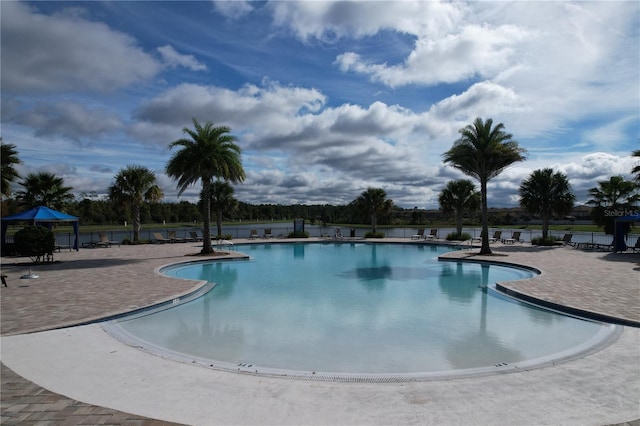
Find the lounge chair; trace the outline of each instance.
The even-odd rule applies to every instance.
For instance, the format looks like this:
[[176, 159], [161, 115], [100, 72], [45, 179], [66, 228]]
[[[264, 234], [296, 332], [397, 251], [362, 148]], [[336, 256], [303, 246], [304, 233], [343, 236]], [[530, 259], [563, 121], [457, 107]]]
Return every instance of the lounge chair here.
[[156, 243], [166, 243], [171, 242], [171, 240], [162, 236], [161, 233], [155, 231], [153, 235]]
[[438, 238], [437, 233], [438, 235], [438, 230], [435, 228], [433, 228], [429, 231], [431, 232], [423, 237], [426, 239], [436, 239]]
[[101, 232], [100, 234], [99, 232], [99, 240], [96, 244], [96, 246], [101, 247], [109, 247], [114, 244], [119, 246], [120, 245], [120, 241], [112, 241], [110, 240], [105, 232]]
[[196, 231], [189, 231], [189, 233], [191, 237], [192, 241], [194, 241], [198, 242], [203, 241], [203, 237], [199, 236]]
[[255, 229], [251, 229], [249, 239], [255, 239], [259, 238], [258, 231]]
[[613, 241], [609, 244], [603, 244], [597, 243], [593, 245], [596, 250], [599, 251], [613, 251], [614, 248]]
[[505, 244], [512, 244], [516, 242], [520, 242], [520, 239], [521, 231], [515, 231], [514, 233], [513, 231], [511, 238], [504, 238], [500, 241]]
[[266, 228], [264, 231], [263, 238], [266, 239], [272, 238], [272, 235], [271, 228]]
[[493, 243], [501, 240], [501, 237], [502, 231], [495, 231], [493, 237], [489, 238], [489, 243]]
[[578, 244], [573, 242], [572, 241], [572, 236], [574, 236], [570, 233], [565, 233], [562, 239], [555, 244], [558, 245], [564, 246], [569, 245], [574, 247]]
[[628, 249], [635, 253], [636, 252], [640, 252], [640, 237], [638, 237], [634, 246], [629, 246]]
[[340, 228], [336, 228], [334, 235], [334, 239], [338, 240], [342, 240], [343, 238], [343, 236], [341, 232]]
[[223, 239], [217, 239], [216, 241], [216, 245], [219, 246], [231, 246], [235, 245], [231, 241]]
[[419, 228], [421, 229], [418, 229], [417, 233], [411, 236], [411, 239], [423, 239], [425, 238], [424, 234], [425, 230], [424, 228]]
[[169, 241], [173, 243], [178, 242], [186, 242], [186, 239], [181, 237], [178, 237], [176, 233], [176, 231], [169, 231], [168, 234]]

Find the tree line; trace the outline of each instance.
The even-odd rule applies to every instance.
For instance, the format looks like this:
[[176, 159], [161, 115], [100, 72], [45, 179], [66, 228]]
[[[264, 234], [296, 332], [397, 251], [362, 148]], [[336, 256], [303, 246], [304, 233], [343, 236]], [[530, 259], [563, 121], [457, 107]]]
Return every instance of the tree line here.
[[[50, 173], [31, 173], [19, 182], [23, 189], [14, 193], [11, 185], [20, 178], [15, 167], [21, 163], [15, 145], [2, 143], [2, 190], [4, 215], [26, 208], [44, 205], [79, 217], [81, 223], [98, 225], [120, 223], [131, 220], [134, 232], [134, 241], [138, 240], [141, 223], [203, 223], [203, 253], [212, 253], [210, 223], [212, 216], [217, 226], [217, 236], [221, 235], [222, 220], [251, 221], [305, 219], [327, 223], [370, 223], [372, 236], [376, 236], [377, 224], [390, 224], [394, 217], [407, 216], [407, 211], [394, 205], [382, 188], [369, 188], [348, 205], [252, 205], [236, 200], [231, 183], [240, 184], [246, 177], [241, 160], [241, 150], [229, 128], [208, 122], [203, 125], [193, 118], [193, 129], [183, 128], [186, 136], [169, 144], [169, 150], [177, 148], [165, 166], [167, 175], [175, 180], [179, 195], [193, 185], [201, 184], [200, 201], [196, 204], [185, 201], [174, 203], [159, 203], [164, 195], [156, 182], [155, 173], [143, 166], [129, 165], [119, 171], [108, 191], [108, 199], [98, 199], [96, 194], [83, 194], [75, 198], [62, 179]], [[492, 119], [478, 119], [458, 131], [460, 136], [442, 156], [444, 162], [479, 182], [479, 192], [472, 181], [464, 179], [448, 182], [438, 197], [441, 211], [455, 219], [457, 234], [461, 237], [462, 217], [480, 210], [482, 244], [480, 254], [490, 254], [488, 227], [487, 184], [513, 163], [525, 160], [527, 151], [506, 132], [502, 123], [494, 124]], [[567, 175], [545, 167], [532, 173], [519, 187], [520, 205], [524, 210], [541, 218], [543, 225], [543, 238], [547, 238], [549, 221], [572, 210], [575, 199]], [[620, 176], [614, 176], [590, 190], [593, 220], [608, 233], [613, 233], [614, 211], [637, 212], [637, 205], [640, 200], [640, 164], [631, 169], [635, 180], [629, 181]], [[414, 210], [410, 222], [421, 221]], [[640, 149], [631, 154], [640, 158]]]

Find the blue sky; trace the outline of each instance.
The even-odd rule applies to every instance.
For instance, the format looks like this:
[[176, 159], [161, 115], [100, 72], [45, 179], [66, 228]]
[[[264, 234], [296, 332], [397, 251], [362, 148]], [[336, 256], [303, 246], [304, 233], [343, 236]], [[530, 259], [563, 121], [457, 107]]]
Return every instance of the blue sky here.
[[[371, 1], [367, 2], [295, 1], [257, 2], [49, 1], [45, 2], [1, 2], [2, 105], [1, 118], [3, 141], [15, 144], [23, 161], [20, 173], [47, 171], [61, 175], [74, 192], [105, 194], [117, 171], [128, 165], [142, 165], [154, 170], [168, 202], [177, 200], [175, 183], [163, 173], [171, 154], [167, 145], [182, 136], [182, 128], [192, 126], [191, 118], [229, 126], [240, 144], [247, 180], [236, 187], [236, 198], [249, 203], [347, 204], [368, 187], [383, 187], [395, 203], [404, 207], [437, 208], [437, 196], [447, 181], [465, 176], [442, 162], [442, 155], [458, 137], [458, 130], [479, 116], [500, 122], [528, 152], [527, 161], [513, 165], [490, 182], [489, 206], [517, 205], [517, 187], [534, 170], [548, 166], [567, 174], [580, 203], [587, 199], [586, 190], [612, 175], [628, 175], [635, 162], [630, 152], [640, 147], [640, 2], [587, 2], [501, 2]], [[200, 187], [195, 187], [178, 198], [196, 202]]]

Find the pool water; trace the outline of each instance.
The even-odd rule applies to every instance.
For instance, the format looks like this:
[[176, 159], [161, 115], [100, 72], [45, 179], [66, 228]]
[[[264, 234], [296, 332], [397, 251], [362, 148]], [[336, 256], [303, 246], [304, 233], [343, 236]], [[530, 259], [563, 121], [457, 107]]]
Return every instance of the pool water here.
[[225, 262], [207, 261], [168, 267], [162, 273], [179, 278], [206, 280], [217, 284], [213, 290], [197, 299], [159, 312], [118, 320], [114, 326], [142, 346], [227, 367], [249, 368], [253, 370], [349, 374], [407, 374], [517, 366], [568, 354], [602, 339], [603, 332], [612, 330], [610, 326], [566, 316], [512, 300], [490, 288], [495, 282], [525, 279], [534, 274], [528, 270], [487, 264], [440, 261], [436, 257], [452, 248], [424, 245], [317, 243], [313, 244], [265, 244], [238, 246], [238, 250], [250, 255], [252, 260]]

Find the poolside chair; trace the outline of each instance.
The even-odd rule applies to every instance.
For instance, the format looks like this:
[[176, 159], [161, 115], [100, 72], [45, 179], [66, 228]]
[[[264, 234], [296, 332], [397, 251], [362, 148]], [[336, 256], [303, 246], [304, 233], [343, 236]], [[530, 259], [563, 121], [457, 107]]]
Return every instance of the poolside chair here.
[[495, 231], [493, 237], [489, 238], [489, 243], [494, 243], [501, 240], [501, 237], [502, 231]]
[[505, 244], [512, 244], [516, 242], [520, 242], [520, 239], [521, 231], [515, 231], [514, 233], [513, 231], [511, 238], [504, 238], [500, 241]]
[[418, 229], [417, 233], [411, 236], [411, 239], [421, 239], [425, 238], [424, 234], [425, 230], [424, 228], [419, 228], [421, 229]]
[[162, 234], [158, 232], [154, 232], [153, 234], [155, 242], [163, 244], [164, 243], [171, 242], [171, 240], [162, 236]]
[[232, 241], [227, 240], [223, 239], [217, 239], [216, 241], [216, 245], [219, 246], [232, 246], [234, 245]]
[[[577, 243], [572, 241], [573, 234], [569, 233], [566, 233], [561, 240], [555, 242], [554, 245], [564, 246], [568, 245], [576, 248], [580, 245]], [[596, 245], [592, 246], [595, 247], [595, 246]]]
[[198, 242], [203, 241], [203, 237], [199, 236], [196, 231], [189, 231], [189, 233], [191, 237], [192, 241], [194, 241]]
[[112, 241], [110, 240], [105, 232], [100, 232], [99, 235], [99, 241], [95, 243], [95, 246], [100, 247], [109, 247], [114, 244], [120, 245], [120, 242], [116, 241]]
[[334, 236], [334, 239], [338, 240], [342, 240], [343, 238], [343, 236], [341, 232], [340, 228], [336, 228]]
[[634, 246], [629, 246], [628, 249], [635, 253], [636, 252], [640, 252], [640, 237], [638, 237]]
[[437, 239], [438, 237], [437, 235], [438, 231], [436, 228], [432, 228], [429, 234], [424, 236], [425, 239]]
[[249, 239], [255, 239], [259, 238], [258, 231], [255, 229], [251, 229]]
[[177, 236], [176, 231], [169, 231], [168, 233], [168, 237], [170, 241], [170, 242], [174, 243], [179, 242], [186, 242], [186, 240], [185, 238], [179, 237]]
[[266, 239], [272, 238], [272, 235], [271, 228], [265, 228], [264, 231], [263, 238]]

